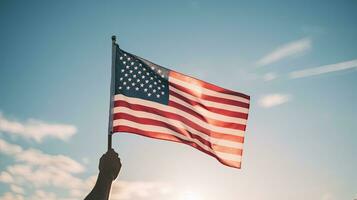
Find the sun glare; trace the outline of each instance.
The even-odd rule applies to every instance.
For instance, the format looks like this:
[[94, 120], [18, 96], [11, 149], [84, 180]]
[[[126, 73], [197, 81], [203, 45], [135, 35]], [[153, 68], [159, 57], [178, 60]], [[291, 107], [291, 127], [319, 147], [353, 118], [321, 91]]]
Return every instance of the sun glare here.
[[187, 192], [183, 194], [179, 200], [202, 200], [201, 196], [200, 198], [200, 195], [197, 194], [192, 192]]

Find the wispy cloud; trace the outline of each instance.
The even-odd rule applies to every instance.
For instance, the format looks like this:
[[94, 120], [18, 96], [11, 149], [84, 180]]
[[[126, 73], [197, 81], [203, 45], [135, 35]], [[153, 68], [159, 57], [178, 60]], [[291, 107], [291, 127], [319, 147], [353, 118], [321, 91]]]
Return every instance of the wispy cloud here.
[[258, 101], [259, 105], [265, 108], [268, 108], [280, 105], [285, 103], [291, 100], [291, 95], [281, 94], [269, 94], [264, 96]]
[[302, 39], [285, 44], [277, 48], [271, 52], [266, 55], [257, 62], [258, 66], [262, 66], [270, 64], [276, 62], [285, 58], [293, 56], [304, 52], [310, 49], [311, 47], [311, 40], [308, 38], [304, 38]]
[[263, 79], [265, 81], [271, 81], [277, 78], [279, 76], [275, 73], [271, 72], [264, 74]]
[[17, 135], [26, 138], [32, 139], [38, 142], [42, 142], [43, 138], [50, 137], [58, 139], [65, 140], [69, 138], [77, 132], [76, 127], [72, 125], [58, 124], [52, 124], [48, 123], [38, 120], [30, 119], [25, 122], [21, 122], [7, 119], [0, 113], [0, 132]]
[[318, 67], [301, 70], [291, 72], [289, 75], [290, 78], [301, 78], [306, 77], [319, 75], [327, 73], [335, 72], [345, 70], [356, 68], [357, 68], [357, 59], [353, 60], [338, 63], [334, 64], [320, 66]]

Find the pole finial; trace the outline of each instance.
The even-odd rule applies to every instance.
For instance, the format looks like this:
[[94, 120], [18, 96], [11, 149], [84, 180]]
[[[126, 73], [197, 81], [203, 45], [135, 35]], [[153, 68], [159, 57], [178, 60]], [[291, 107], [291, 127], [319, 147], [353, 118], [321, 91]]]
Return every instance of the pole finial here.
[[111, 38], [113, 43], [117, 42], [116, 41], [116, 36], [114, 34]]

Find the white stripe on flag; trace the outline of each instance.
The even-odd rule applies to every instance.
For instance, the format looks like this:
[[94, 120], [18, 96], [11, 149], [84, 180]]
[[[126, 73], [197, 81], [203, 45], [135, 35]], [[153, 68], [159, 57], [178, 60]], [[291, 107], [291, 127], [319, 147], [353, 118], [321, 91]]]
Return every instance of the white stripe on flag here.
[[233, 123], [246, 124], [247, 120], [241, 118], [226, 116], [227, 115], [222, 115], [218, 113], [212, 112], [205, 109], [200, 106], [194, 106], [174, 96], [170, 95], [169, 99], [172, 101], [177, 103], [189, 109], [201, 114], [202, 115], [212, 119], [229, 122]]
[[[178, 109], [171, 106], [163, 105], [163, 104], [151, 101], [143, 100], [138, 98], [128, 97], [121, 94], [117, 94], [116, 96], [115, 94], [115, 100], [123, 100], [132, 104], [138, 104], [144, 106], [146, 106], [158, 109], [162, 111], [168, 112], [184, 117], [200, 126], [211, 130], [217, 132], [225, 134], [229, 134], [237, 136], [244, 136], [244, 131], [236, 129], [229, 128], [225, 128], [220, 126], [216, 126], [203, 121], [200, 119], [188, 113]], [[114, 108], [114, 113], [115, 113], [117, 108]]]
[[171, 82], [184, 87], [188, 89], [189, 90], [193, 90], [199, 93], [222, 98], [229, 99], [246, 103], [248, 103], [251, 101], [245, 98], [233, 95], [221, 93], [216, 91], [205, 88], [197, 85], [182, 81], [171, 76], [169, 76], [169, 82]]
[[238, 149], [242, 149], [243, 148], [243, 144], [238, 142], [230, 141], [232, 140], [219, 139], [211, 137], [210, 136], [195, 129], [185, 124], [180, 121], [174, 119], [163, 117], [159, 115], [154, 114], [143, 111], [139, 111], [133, 110], [129, 108], [123, 107], [117, 107], [114, 113], [125, 113], [134, 116], [144, 118], [151, 119], [163, 122], [165, 122], [180, 129], [184, 129], [189, 131], [193, 134], [199, 136], [204, 139], [211, 143], [221, 146], [229, 147]]
[[192, 95], [177, 89], [171, 86], [170, 85], [170, 90], [179, 94], [193, 101], [194, 101], [198, 102], [206, 106], [222, 109], [232, 111], [239, 112], [247, 114], [249, 109], [241, 107], [227, 104], [221, 103], [205, 100], [192, 96]]
[[201, 143], [199, 140], [186, 137], [170, 129], [164, 127], [151, 125], [146, 125], [123, 119], [117, 119], [119, 120], [114, 120], [113, 125], [116, 126], [121, 126], [119, 125], [127, 126], [145, 131], [151, 131], [160, 133], [165, 134], [169, 134], [186, 141], [193, 142], [200, 146], [202, 148], [216, 155], [222, 159], [224, 160], [228, 160], [238, 162], [242, 161], [241, 160], [241, 156], [227, 153], [218, 152], [213, 150], [207, 146]]

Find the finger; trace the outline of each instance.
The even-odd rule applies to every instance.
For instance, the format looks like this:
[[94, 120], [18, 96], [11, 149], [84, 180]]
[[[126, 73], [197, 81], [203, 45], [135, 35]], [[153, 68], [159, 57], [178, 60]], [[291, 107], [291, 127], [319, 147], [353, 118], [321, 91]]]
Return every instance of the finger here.
[[114, 149], [112, 148], [108, 150], [107, 153], [113, 154], [116, 153]]
[[113, 150], [115, 149], [111, 148], [110, 151], [109, 149], [107, 153], [114, 156], [118, 157], [118, 153]]

